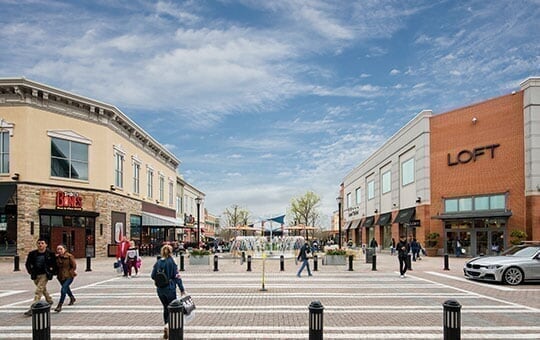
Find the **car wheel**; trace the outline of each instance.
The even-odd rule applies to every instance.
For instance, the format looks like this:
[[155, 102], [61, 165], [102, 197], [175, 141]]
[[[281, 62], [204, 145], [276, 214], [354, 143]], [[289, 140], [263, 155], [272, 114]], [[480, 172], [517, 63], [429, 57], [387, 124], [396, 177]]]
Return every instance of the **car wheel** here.
[[524, 276], [522, 270], [516, 267], [511, 267], [507, 269], [506, 269], [503, 275], [503, 281], [508, 284], [511, 285], [518, 285], [522, 283]]

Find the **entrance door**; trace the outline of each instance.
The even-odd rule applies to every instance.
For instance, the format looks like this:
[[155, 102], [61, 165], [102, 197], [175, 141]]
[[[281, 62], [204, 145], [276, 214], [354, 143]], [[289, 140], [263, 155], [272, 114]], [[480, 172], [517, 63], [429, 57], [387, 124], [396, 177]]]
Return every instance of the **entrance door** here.
[[53, 227], [51, 234], [51, 242], [50, 249], [54, 250], [57, 245], [61, 244], [65, 245], [67, 251], [74, 255], [77, 258], [85, 258], [85, 231], [83, 228], [65, 227]]
[[482, 256], [487, 255], [489, 254], [488, 239], [488, 231], [477, 231], [476, 234], [476, 255]]

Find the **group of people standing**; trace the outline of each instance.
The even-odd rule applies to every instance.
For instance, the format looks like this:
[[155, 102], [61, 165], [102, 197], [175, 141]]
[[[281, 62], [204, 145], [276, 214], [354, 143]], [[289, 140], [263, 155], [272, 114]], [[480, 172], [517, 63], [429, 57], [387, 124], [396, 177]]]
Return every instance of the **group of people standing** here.
[[121, 241], [117, 246], [116, 257], [120, 262], [124, 277], [131, 278], [133, 270], [133, 268], [135, 272], [135, 276], [138, 276], [139, 270], [141, 266], [142, 261], [139, 253], [139, 249], [135, 245], [134, 241], [130, 241], [124, 236]]
[[[77, 267], [75, 257], [67, 251], [65, 245], [60, 244], [56, 248], [56, 253], [48, 249], [46, 241], [41, 238], [37, 242], [37, 249], [33, 250], [28, 254], [25, 265], [27, 271], [34, 283], [36, 287], [34, 295], [34, 303], [45, 297], [46, 302], [52, 305], [53, 301], [47, 289], [47, 283], [56, 275], [61, 287], [61, 293], [59, 302], [54, 310], [57, 312], [61, 312], [66, 296], [70, 299], [68, 305], [72, 305], [77, 301], [70, 288], [74, 279], [77, 275], [76, 269]], [[23, 314], [27, 316], [32, 316], [32, 310], [30, 309]]]

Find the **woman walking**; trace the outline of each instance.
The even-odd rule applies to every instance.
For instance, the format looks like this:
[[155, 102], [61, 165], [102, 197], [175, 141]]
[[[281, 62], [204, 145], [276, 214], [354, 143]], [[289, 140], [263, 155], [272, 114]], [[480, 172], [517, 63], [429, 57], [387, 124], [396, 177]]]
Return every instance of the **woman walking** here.
[[[168, 326], [169, 318], [168, 305], [176, 299], [176, 289], [178, 273], [177, 266], [174, 260], [171, 256], [173, 250], [171, 246], [167, 244], [161, 248], [161, 258], [156, 261], [152, 270], [151, 277], [154, 281], [156, 285], [157, 294], [163, 306], [164, 333], [163, 338], [168, 340]], [[165, 278], [162, 280], [161, 276], [165, 273]]]
[[70, 287], [76, 275], [76, 262], [74, 256], [66, 251], [65, 245], [58, 245], [56, 249], [56, 261], [58, 269], [57, 278], [61, 285], [61, 294], [60, 299], [56, 308], [55, 309], [56, 312], [61, 312], [63, 304], [67, 295], [69, 296], [70, 300], [68, 305], [72, 305], [75, 303], [76, 299], [71, 291]]

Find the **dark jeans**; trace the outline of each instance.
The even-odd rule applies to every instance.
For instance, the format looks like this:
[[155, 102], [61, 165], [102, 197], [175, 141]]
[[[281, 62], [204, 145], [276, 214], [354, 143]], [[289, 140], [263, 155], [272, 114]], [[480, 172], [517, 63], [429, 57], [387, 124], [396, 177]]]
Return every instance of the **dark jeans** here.
[[400, 269], [400, 275], [404, 275], [406, 273], [407, 269], [407, 257], [402, 256], [398, 256], [399, 263]]
[[158, 296], [163, 306], [163, 316], [164, 324], [167, 324], [169, 320], [169, 316], [168, 305], [173, 301], [176, 299], [176, 286], [174, 286], [174, 289], [168, 289], [164, 292], [162, 293], [158, 293]]
[[128, 276], [128, 270], [127, 265], [125, 259], [121, 257], [120, 259], [123, 271], [123, 275], [126, 276]]
[[72, 283], [74, 279], [73, 278], [69, 278], [63, 281], [60, 281], [61, 285], [61, 294], [60, 298], [59, 303], [63, 304], [67, 295], [71, 298], [73, 298], [74, 297], [70, 288], [70, 286]]
[[309, 276], [311, 276], [312, 275], [310, 269], [309, 265], [309, 261], [306, 257], [306, 259], [302, 261], [302, 264], [298, 271], [297, 276], [300, 276], [303, 269], [307, 267], [307, 271]]

